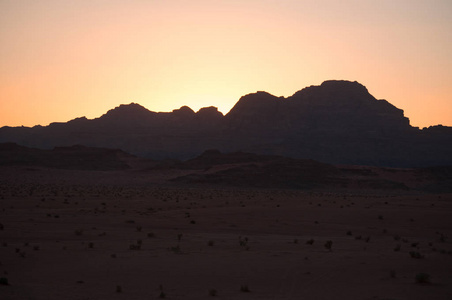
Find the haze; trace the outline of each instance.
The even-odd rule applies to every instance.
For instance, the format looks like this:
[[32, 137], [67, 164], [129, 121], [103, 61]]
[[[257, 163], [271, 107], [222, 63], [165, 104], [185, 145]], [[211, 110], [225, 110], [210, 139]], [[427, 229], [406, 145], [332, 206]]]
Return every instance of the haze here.
[[376, 98], [385, 99], [404, 110], [412, 125], [421, 127], [439, 124], [452, 126], [452, 36], [452, 3], [448, 1], [294, 1], [285, 0], [210, 1], [139, 1], [71, 1], [49, 0], [38, 1], [2, 0], [0, 6], [0, 126], [43, 125], [56, 121], [65, 121], [82, 116], [93, 118], [122, 103], [136, 102], [154, 111], [170, 111], [185, 104], [196, 110], [205, 106], [216, 106], [226, 114], [242, 95], [262, 89], [278, 96], [289, 96], [301, 88], [331, 79], [357, 80], [365, 85]]

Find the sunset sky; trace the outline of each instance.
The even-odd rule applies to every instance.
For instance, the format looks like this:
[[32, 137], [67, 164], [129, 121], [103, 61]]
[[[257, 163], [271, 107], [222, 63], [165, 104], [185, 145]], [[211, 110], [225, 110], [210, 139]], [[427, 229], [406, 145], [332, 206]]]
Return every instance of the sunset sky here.
[[365, 85], [377, 99], [385, 99], [404, 110], [412, 125], [421, 127], [439, 124], [452, 126], [452, 1], [448, 0], [224, 0], [70, 0], [0, 0], [0, 126], [45, 125], [55, 121], [62, 122], [78, 117], [94, 118], [121, 104], [136, 102], [153, 111], [170, 111], [186, 104], [196, 111], [201, 107], [214, 106], [226, 114], [242, 95], [262, 90], [278, 96], [289, 96], [302, 88], [332, 79], [355, 80]]

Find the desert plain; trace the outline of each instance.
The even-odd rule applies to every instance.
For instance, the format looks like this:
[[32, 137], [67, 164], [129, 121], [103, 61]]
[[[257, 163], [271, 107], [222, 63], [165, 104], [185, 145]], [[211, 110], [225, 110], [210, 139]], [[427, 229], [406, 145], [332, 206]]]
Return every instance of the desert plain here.
[[0, 299], [305, 299], [373, 299], [377, 300], [428, 299], [452, 299], [452, 194], [399, 189], [319, 188], [305, 189], [235, 186], [212, 184], [167, 183], [170, 178], [188, 174], [190, 170], [67, 170], [47, 167], [3, 166], [0, 170]]

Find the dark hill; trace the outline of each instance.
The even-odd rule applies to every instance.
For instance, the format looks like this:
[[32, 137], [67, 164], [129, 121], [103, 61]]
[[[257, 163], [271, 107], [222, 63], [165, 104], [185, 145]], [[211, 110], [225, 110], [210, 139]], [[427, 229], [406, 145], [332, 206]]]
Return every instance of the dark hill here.
[[325, 191], [344, 190], [363, 190], [377, 192], [385, 191], [404, 192], [410, 191], [441, 192], [452, 192], [452, 167], [406, 168], [387, 168], [367, 166], [339, 165], [334, 165], [322, 163], [313, 160], [297, 159], [271, 155], [262, 155], [242, 152], [222, 153], [217, 150], [209, 150], [195, 158], [174, 164], [169, 168], [183, 170], [185, 174], [171, 179], [172, 183], [203, 187], [207, 186], [224, 187], [295, 189], [320, 189]]
[[13, 142], [21, 145], [46, 149], [77, 144], [89, 146], [121, 149], [132, 154], [155, 159], [186, 159], [195, 157], [207, 149], [218, 149], [224, 152], [249, 152], [261, 154], [283, 156], [301, 159], [312, 159], [328, 163], [404, 167], [424, 167], [440, 165], [452, 165], [452, 127], [434, 126], [421, 130], [410, 125], [402, 110], [383, 100], [376, 100], [361, 83], [345, 81], [326, 81], [319, 86], [307, 87], [286, 98], [274, 96], [265, 92], [259, 92], [242, 97], [225, 117], [214, 107], [204, 108], [196, 112], [185, 106], [167, 113], [152, 112], [137, 104], [122, 105], [93, 120], [80, 118], [64, 123], [53, 123], [48, 126], [0, 128], [0, 142]]
[[127, 161], [134, 158], [133, 156], [117, 149], [111, 149], [87, 147], [78, 145], [70, 147], [57, 147], [51, 150], [45, 150], [25, 147], [12, 143], [0, 144], [0, 166], [16, 166], [39, 167], [45, 167], [61, 169], [88, 170], [121, 170], [130, 168]]
[[179, 168], [195, 170], [203, 169], [202, 172], [197, 172], [173, 179], [172, 182], [191, 184], [202, 184], [247, 187], [292, 188], [312, 188], [324, 186], [330, 183], [337, 182], [337, 178], [340, 174], [339, 170], [334, 166], [310, 160], [302, 160], [270, 155], [261, 155], [241, 152], [229, 153], [222, 153], [217, 150], [208, 150], [198, 157], [184, 162], [179, 165]]

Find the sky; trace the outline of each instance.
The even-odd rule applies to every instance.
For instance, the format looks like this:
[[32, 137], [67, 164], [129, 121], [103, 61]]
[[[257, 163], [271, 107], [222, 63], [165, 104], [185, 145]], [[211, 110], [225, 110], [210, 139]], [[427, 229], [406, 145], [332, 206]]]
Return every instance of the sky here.
[[169, 111], [187, 105], [196, 111], [203, 107], [216, 106], [225, 115], [243, 95], [265, 90], [273, 95], [286, 97], [307, 86], [316, 85], [330, 79], [359, 81], [378, 99], [385, 99], [404, 111], [413, 126], [424, 127], [440, 124], [452, 127], [452, 0], [188, 0], [0, 0], [0, 126], [22, 126], [47, 125], [52, 122], [65, 122], [78, 117], [96, 118], [120, 104], [138, 103], [153, 111]]

